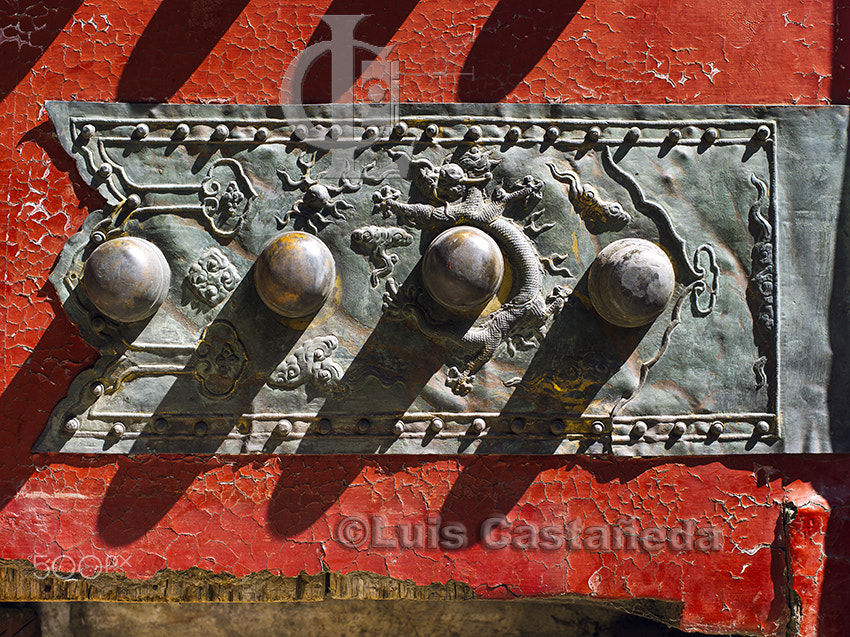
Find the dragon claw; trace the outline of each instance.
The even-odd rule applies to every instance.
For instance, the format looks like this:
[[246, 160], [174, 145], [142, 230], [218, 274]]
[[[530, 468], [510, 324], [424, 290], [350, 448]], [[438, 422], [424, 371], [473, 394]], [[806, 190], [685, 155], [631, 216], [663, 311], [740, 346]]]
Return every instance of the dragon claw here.
[[472, 390], [473, 386], [472, 380], [467, 372], [460, 372], [457, 367], [449, 367], [446, 372], [446, 378], [445, 385], [451, 389], [457, 395], [462, 396], [466, 395]]
[[532, 176], [529, 175], [523, 178], [523, 186], [528, 187], [537, 192], [541, 191], [543, 189], [544, 183], [543, 181]]
[[373, 205], [373, 214], [381, 214], [384, 219], [388, 218], [391, 214], [390, 202], [397, 200], [401, 197], [401, 192], [398, 190], [389, 186], [384, 186], [372, 194]]

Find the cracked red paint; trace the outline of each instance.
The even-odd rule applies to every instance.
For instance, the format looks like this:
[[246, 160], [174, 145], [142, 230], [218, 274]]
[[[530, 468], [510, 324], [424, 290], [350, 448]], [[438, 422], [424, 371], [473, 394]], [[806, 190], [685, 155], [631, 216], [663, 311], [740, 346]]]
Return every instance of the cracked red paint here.
[[[135, 458], [32, 456], [30, 448], [73, 377], [96, 358], [66, 319], [45, 279], [62, 245], [99, 201], [58, 146], [41, 106], [46, 99], [272, 103], [279, 99], [280, 81], [298, 50], [325, 36], [317, 26], [329, 3], [139, 1], [86, 4], [71, 0], [0, 7], [0, 124], [6, 133], [0, 148], [0, 221], [2, 225], [3, 325], [0, 465], [0, 558], [30, 560], [47, 567], [90, 559], [139, 579], [163, 569], [200, 568], [239, 576], [264, 569], [280, 574], [365, 570], [423, 584], [459, 579], [487, 599], [579, 594], [611, 599], [650, 597], [682, 602], [682, 628], [783, 635], [790, 613], [785, 597], [788, 581], [801, 601], [801, 635], [843, 635], [850, 539], [846, 457], [810, 459], [753, 457], [724, 460], [608, 460], [584, 458]], [[833, 4], [795, 1], [741, 3], [722, 0], [661, 5], [657, 2], [555, 2], [450, 4], [439, 0], [410, 1], [364, 21], [356, 34], [361, 40], [394, 46], [389, 58], [401, 62], [401, 98], [406, 101], [765, 103], [825, 104], [831, 94]], [[723, 548], [713, 551], [488, 549], [477, 536], [482, 521], [499, 513], [513, 529], [579, 520], [584, 528], [616, 525], [632, 516], [638, 529], [674, 527], [687, 520], [719, 531]], [[334, 538], [338, 523], [350, 515], [379, 515], [388, 527], [462, 523], [469, 532], [470, 544], [462, 549], [345, 547]], [[334, 0], [333, 13], [371, 13], [373, 4], [354, 0]], [[321, 97], [327, 67], [312, 70], [306, 94]], [[791, 502], [798, 511], [783, 533], [783, 513]]]

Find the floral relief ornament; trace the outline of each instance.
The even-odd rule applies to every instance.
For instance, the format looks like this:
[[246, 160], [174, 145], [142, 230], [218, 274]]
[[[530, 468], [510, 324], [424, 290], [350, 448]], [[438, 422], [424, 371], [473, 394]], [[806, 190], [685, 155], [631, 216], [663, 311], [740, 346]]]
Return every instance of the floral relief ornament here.
[[238, 285], [240, 278], [236, 268], [219, 248], [212, 247], [203, 252], [198, 259], [190, 268], [187, 275], [187, 285], [194, 294], [208, 305], [213, 307], [223, 301]]

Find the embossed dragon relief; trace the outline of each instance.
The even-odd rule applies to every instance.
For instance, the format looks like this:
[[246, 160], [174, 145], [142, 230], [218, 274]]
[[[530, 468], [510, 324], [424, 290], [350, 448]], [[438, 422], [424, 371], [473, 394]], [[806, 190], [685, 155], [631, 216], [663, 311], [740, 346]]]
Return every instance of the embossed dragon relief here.
[[[618, 165], [608, 144], [586, 149], [609, 178], [605, 196], [585, 177], [570, 152], [551, 158], [543, 172], [505, 179], [493, 177], [502, 157], [485, 143], [465, 139], [442, 148], [436, 144], [428, 153], [414, 153], [389, 144], [374, 149], [357, 179], [342, 176], [334, 186], [317, 169], [322, 152], [301, 148], [293, 164], [302, 174], [294, 178], [287, 166], [274, 167], [281, 192], [289, 196], [288, 210], [279, 209], [272, 225], [282, 232], [303, 231], [321, 240], [329, 231], [350, 233], [346, 250], [368, 266], [368, 286], [364, 293], [381, 296], [381, 320], [406, 324], [448, 352], [444, 361], [445, 386], [457, 397], [468, 396], [476, 384], [476, 376], [492, 359], [537, 350], [566, 307], [577, 302], [597, 311], [604, 321], [625, 330], [648, 325], [665, 314], [655, 353], [640, 359], [636, 382], [613, 403], [608, 418], [622, 420], [625, 406], [643, 389], [652, 368], [666, 353], [686, 306], [697, 320], [713, 313], [719, 294], [720, 269], [714, 247], [706, 242], [690, 250], [663, 206], [647, 198], [636, 178]], [[125, 236], [130, 223], [165, 214], [195, 216], [220, 245], [191, 253], [181, 283], [206, 309], [209, 322], [194, 345], [186, 344], [169, 349], [132, 341], [132, 330], [120, 330], [121, 316], [98, 315], [96, 293], [85, 291], [79, 301], [93, 331], [108, 339], [120, 336], [119, 356], [102, 369], [85, 396], [113, 395], [127, 383], [144, 376], [192, 378], [202, 395], [214, 401], [231, 401], [241, 385], [260, 381], [270, 393], [302, 391], [342, 402], [370, 376], [386, 387], [400, 378], [383, 378], [379, 369], [350, 373], [351, 341], [341, 346], [337, 323], [315, 324], [299, 338], [295, 331], [266, 372], [251, 363], [249, 323], [233, 319], [236, 290], [253, 286], [252, 270], [234, 261], [231, 245], [252, 222], [251, 206], [262, 205], [269, 182], [260, 187], [251, 182], [257, 177], [237, 159], [215, 159], [198, 185], [136, 183], [98, 141], [82, 153], [104, 188], [115, 190], [121, 201], [84, 231], [89, 241], [76, 240], [72, 265], [66, 269], [65, 284], [75, 291], [94, 248]], [[541, 252], [542, 239], [573, 214], [597, 244], [640, 253], [669, 262], [671, 281], [637, 283], [658, 307], [637, 323], [622, 322], [588, 291], [585, 267], [568, 254]], [[471, 228], [491, 242], [507, 273], [485, 301], [466, 308], [445, 297], [427, 271], [428, 251], [445, 232]], [[757, 198], [749, 217], [753, 246], [749, 297], [759, 358], [753, 365], [757, 386], [770, 385], [774, 302], [773, 239], [766, 184], [753, 175]], [[507, 390], [540, 391], [541, 376], [499, 377]], [[628, 239], [636, 214], [652, 223], [654, 240]], [[543, 204], [548, 190], [556, 189], [573, 209], [549, 209]], [[581, 377], [590, 363], [606, 355], [579, 352], [571, 364]], [[178, 198], [195, 196], [200, 203], [158, 203], [157, 196], [167, 191]], [[400, 261], [418, 263], [406, 278], [397, 279], [396, 268]], [[590, 365], [601, 377], [616, 372], [608, 360]], [[611, 195], [619, 186], [629, 196], [617, 201]], [[604, 238], [607, 233], [628, 237], [617, 242]], [[75, 417], [69, 417], [67, 431], [74, 430]], [[78, 399], [76, 409], [92, 402]], [[330, 297], [325, 290], [319, 308]]]
[[[568, 271], [556, 268], [553, 263], [564, 259], [560, 254], [541, 258], [530, 235], [549, 229], [533, 225], [537, 217], [531, 211], [540, 199], [543, 182], [529, 175], [507, 189], [499, 187], [488, 194], [485, 189], [492, 178], [491, 169], [496, 162], [480, 147], [472, 146], [454, 161], [447, 161], [438, 169], [425, 158], [413, 161], [406, 157], [414, 184], [428, 203], [408, 203], [401, 201], [401, 192], [386, 185], [373, 195], [375, 203], [374, 211], [386, 219], [395, 214], [400, 224], [421, 230], [439, 232], [455, 226], [467, 225], [480, 229], [493, 238], [512, 266], [516, 292], [481, 322], [467, 329], [450, 323], [439, 324], [421, 301], [424, 297], [420, 290], [406, 291], [391, 277], [387, 280], [383, 308], [387, 315], [400, 320], [412, 319], [422, 332], [433, 338], [450, 341], [454, 345], [471, 352], [462, 365], [448, 368], [446, 385], [456, 394], [463, 395], [470, 391], [473, 377], [504, 342], [511, 349], [528, 349], [544, 339], [548, 320], [560, 310], [571, 290], [563, 286], [555, 286], [549, 294], [543, 292], [542, 269], [546, 266], [558, 273], [569, 275]], [[529, 222], [525, 228], [504, 215], [507, 206], [515, 202], [520, 205]]]
[[[373, 213], [387, 220], [394, 216], [399, 226], [359, 228], [352, 236], [354, 246], [370, 245], [369, 256], [373, 261], [372, 288], [380, 277], [386, 278], [382, 309], [386, 317], [413, 322], [421, 332], [465, 353], [461, 363], [447, 367], [446, 384], [456, 395], [465, 395], [471, 390], [475, 375], [503, 344], [509, 353], [536, 348], [544, 339], [551, 321], [558, 315], [572, 292], [569, 286], [556, 284], [549, 290], [543, 291], [543, 272], [569, 279], [575, 278], [563, 264], [566, 254], [540, 255], [534, 239], [556, 226], [557, 221], [539, 222], [546, 211], [535, 207], [541, 200], [545, 182], [531, 175], [507, 185], [492, 185], [492, 169], [499, 161], [479, 145], [470, 145], [446, 157], [441, 167], [424, 158], [413, 158], [400, 151], [388, 150], [388, 154], [401, 167], [412, 187], [406, 201], [398, 189], [386, 185], [373, 192]], [[412, 238], [404, 227], [434, 234], [462, 225], [478, 228], [494, 239], [511, 266], [514, 278], [511, 294], [493, 311], [469, 326], [440, 310], [418, 282], [402, 287], [392, 276], [392, 266], [399, 258], [385, 249], [411, 246]], [[682, 301], [691, 296], [695, 315], [705, 317], [712, 311], [716, 298], [719, 272], [711, 245], [699, 246], [691, 259], [663, 208], [646, 200], [636, 181], [615, 166], [607, 149], [603, 150], [603, 165], [612, 177], [631, 191], [635, 209], [651, 218], [670, 245], [666, 246], [679, 266], [682, 287], [659, 351], [641, 371], [641, 386], [651, 366], [664, 352], [672, 329], [679, 324]], [[584, 183], [575, 170], [562, 170], [550, 163], [551, 176], [567, 186], [567, 193], [574, 210], [592, 234], [621, 229], [630, 223], [631, 216], [619, 202], [604, 201], [592, 184]], [[618, 402], [615, 413], [626, 403], [628, 398]], [[511, 216], [505, 213], [512, 206]]]
[[[372, 267], [370, 283], [374, 289], [381, 278], [386, 279], [382, 310], [392, 320], [411, 320], [423, 334], [469, 353], [460, 365], [448, 367], [446, 384], [457, 396], [470, 392], [475, 375], [503, 344], [509, 353], [535, 348], [544, 339], [550, 322], [560, 311], [572, 290], [559, 284], [547, 293], [543, 292], [542, 272], [572, 279], [569, 270], [561, 265], [566, 255], [540, 256], [533, 239], [555, 226], [555, 221], [536, 225], [546, 210], [535, 210], [545, 184], [529, 174], [512, 185], [491, 187], [492, 167], [497, 163], [484, 148], [472, 145], [453, 161], [449, 156], [439, 168], [429, 160], [390, 150], [388, 155], [406, 170], [415, 191], [411, 198], [425, 199], [422, 203], [402, 202], [401, 192], [387, 185], [373, 192], [373, 213], [387, 220], [394, 215], [400, 226], [363, 226], [352, 231], [352, 249], [367, 257]], [[478, 227], [494, 238], [513, 268], [515, 292], [482, 320], [469, 327], [436, 307], [420, 284], [404, 290], [391, 274], [399, 256], [387, 250], [410, 247], [415, 239], [405, 228], [435, 233], [456, 226]], [[603, 165], [635, 194], [634, 206], [660, 225], [663, 234], [670, 238], [677, 263], [685, 263], [683, 278], [686, 285], [676, 301], [659, 350], [640, 370], [640, 387], [645, 381], [649, 370], [666, 349], [671, 331], [679, 324], [683, 301], [691, 294], [695, 315], [706, 316], [711, 312], [717, 292], [718, 271], [711, 245], [701, 245], [690, 260], [664, 209], [647, 201], [634, 180], [616, 168], [605, 150]], [[269, 376], [268, 385], [280, 389], [293, 389], [308, 383], [338, 395], [352, 389], [341, 384], [344, 369], [330, 358], [338, 342], [332, 334], [305, 342]], [[618, 202], [603, 201], [596, 189], [572, 170], [561, 171], [553, 164], [548, 164], [553, 177], [567, 186], [569, 201], [592, 235], [623, 228], [632, 218]], [[330, 199], [344, 192], [356, 192], [362, 185], [344, 181], [335, 193], [308, 176], [313, 163], [299, 157], [298, 163], [306, 176], [298, 183], [279, 170], [284, 181], [290, 188], [301, 188], [314, 197], [300, 198], [279, 225], [284, 228], [292, 215], [301, 215], [307, 227], [317, 234], [323, 226], [345, 217], [341, 210], [354, 208], [342, 200], [330, 204]], [[514, 202], [521, 212], [522, 225], [503, 213]], [[362, 182], [381, 183], [364, 169]], [[630, 396], [619, 401], [612, 415], [620, 411]], [[699, 305], [702, 294], [708, 298], [707, 305]], [[513, 379], [509, 385], [516, 386], [520, 379]], [[699, 265], [703, 256], [707, 267]]]

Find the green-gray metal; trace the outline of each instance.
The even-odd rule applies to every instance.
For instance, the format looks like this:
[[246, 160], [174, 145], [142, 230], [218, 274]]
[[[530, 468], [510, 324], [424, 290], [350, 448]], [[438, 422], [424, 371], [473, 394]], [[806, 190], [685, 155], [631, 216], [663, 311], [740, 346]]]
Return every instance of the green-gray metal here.
[[[846, 351], [831, 281], [840, 293], [844, 274], [833, 270], [847, 150], [847, 108], [513, 105], [399, 105], [399, 122], [381, 122], [331, 106], [304, 107], [309, 120], [287, 119], [281, 106], [52, 103], [46, 106], [64, 147], [106, 202], [67, 243], [51, 278], [66, 311], [102, 358], [75, 379], [68, 395], [56, 408], [35, 449], [79, 453], [600, 453], [635, 455], [826, 451], [850, 442], [845, 415], [829, 408], [849, 399], [835, 393], [843, 377], [829, 350]], [[95, 248], [124, 237], [144, 239], [162, 252], [172, 275], [166, 299], [150, 319], [108, 314], [81, 284]], [[423, 257], [436, 237], [450, 229], [452, 256], [440, 242], [432, 249], [436, 265], [423, 266]], [[328, 248], [332, 262], [298, 257], [313, 240]], [[463, 298], [492, 283], [479, 300], [480, 314], [470, 317]], [[275, 274], [256, 259], [268, 243], [281, 235], [264, 259], [290, 274]], [[494, 284], [500, 258], [505, 272]], [[143, 123], [148, 135], [132, 134]]]

